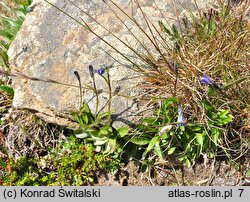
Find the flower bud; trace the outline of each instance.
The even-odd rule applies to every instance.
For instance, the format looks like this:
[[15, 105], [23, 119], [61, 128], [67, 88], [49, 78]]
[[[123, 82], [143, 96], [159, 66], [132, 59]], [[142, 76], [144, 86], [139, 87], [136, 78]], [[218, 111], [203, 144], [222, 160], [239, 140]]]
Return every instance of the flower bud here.
[[88, 65], [90, 66], [87, 68], [89, 68], [89, 72], [92, 79], [94, 76], [94, 69], [92, 65]]
[[74, 71], [74, 73], [78, 80], [80, 80], [80, 76], [78, 72], [79, 71]]

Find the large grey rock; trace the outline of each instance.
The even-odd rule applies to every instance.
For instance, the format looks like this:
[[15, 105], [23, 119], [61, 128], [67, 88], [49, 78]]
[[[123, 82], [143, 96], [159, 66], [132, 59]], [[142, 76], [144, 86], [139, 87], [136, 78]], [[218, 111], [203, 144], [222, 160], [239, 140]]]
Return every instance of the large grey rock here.
[[[84, 87], [88, 86], [92, 86], [92, 80], [88, 71], [88, 65], [92, 64], [96, 70], [102, 64], [112, 64], [116, 60], [126, 65], [122, 65], [116, 62], [110, 72], [111, 76], [113, 90], [121, 89], [118, 94], [114, 95], [112, 105], [112, 113], [118, 116], [117, 121], [126, 123], [133, 122], [136, 115], [140, 110], [134, 98], [140, 94], [140, 90], [136, 85], [141, 82], [140, 77], [132, 78], [138, 74], [131, 70], [127, 61], [105, 42], [87, 30], [69, 17], [42, 0], [34, 0], [29, 12], [22, 27], [13, 43], [8, 51], [12, 72], [20, 72], [28, 76], [48, 80], [54, 80], [67, 85], [62, 85], [49, 82], [35, 81], [19, 77], [13, 78], [13, 85], [15, 92], [13, 106], [17, 108], [24, 108], [33, 110], [39, 115], [48, 121], [63, 125], [70, 125], [68, 117], [70, 111], [75, 111], [79, 109], [79, 89], [70, 85], [78, 86], [78, 82], [74, 74], [75, 69], [79, 72]], [[50, 0], [51, 3], [57, 6], [73, 17], [80, 21], [85, 20], [91, 28], [96, 33], [118, 50], [127, 55], [131, 56], [136, 55], [123, 44], [119, 39], [127, 43], [139, 52], [142, 51], [142, 48], [124, 25], [119, 20], [103, 1], [99, 0], [74, 0], [73, 2], [99, 22], [118, 36], [118, 39], [73, 5], [68, 0]], [[141, 25], [146, 32], [147, 27], [138, 7], [132, 1], [126, 0], [114, 0], [125, 12], [136, 19]], [[158, 26], [157, 21], [163, 19], [161, 14], [155, 5], [153, 0], [140, 0], [141, 7], [155, 25]], [[113, 6], [111, 7], [117, 11], [118, 15], [137, 37], [147, 45], [150, 50], [154, 53], [154, 48], [135, 24]], [[171, 0], [154, 0], [164, 14], [166, 18], [175, 19], [175, 10]], [[107, 86], [101, 76], [95, 75], [98, 89], [104, 90], [100, 95], [100, 104], [99, 109], [107, 108]], [[85, 89], [83, 97], [85, 101], [89, 104], [93, 111], [95, 107], [95, 97], [91, 90]], [[181, 13], [186, 7], [194, 11], [195, 7], [191, 0], [179, 0], [176, 6]], [[200, 1], [199, 5], [208, 1]], [[112, 2], [107, 1], [110, 6]]]

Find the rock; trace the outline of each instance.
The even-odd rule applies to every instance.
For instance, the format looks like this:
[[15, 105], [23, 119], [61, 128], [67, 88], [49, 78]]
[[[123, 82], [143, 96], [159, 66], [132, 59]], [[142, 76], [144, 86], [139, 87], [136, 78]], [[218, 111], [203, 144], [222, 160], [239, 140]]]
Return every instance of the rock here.
[[[15, 93], [13, 104], [14, 108], [23, 108], [32, 110], [49, 122], [53, 122], [62, 125], [69, 125], [71, 122], [68, 118], [71, 111], [78, 111], [80, 104], [78, 82], [73, 72], [78, 70], [84, 89], [83, 100], [88, 103], [91, 109], [95, 110], [96, 101], [94, 93], [90, 88], [93, 84], [87, 68], [91, 64], [97, 70], [101, 64], [109, 65], [115, 63], [110, 71], [113, 91], [120, 91], [113, 96], [112, 111], [116, 118], [117, 123], [123, 123], [128, 124], [134, 122], [140, 109], [135, 99], [141, 92], [140, 88], [136, 87], [138, 83], [141, 83], [141, 77], [136, 77], [138, 74], [131, 69], [131, 64], [116, 51], [120, 51], [129, 58], [133, 58], [136, 54], [123, 44], [124, 42], [130, 45], [138, 53], [143, 52], [143, 48], [136, 40], [131, 33], [135, 34], [138, 38], [146, 44], [150, 51], [154, 52], [154, 48], [142, 31], [109, 1], [107, 1], [109, 6], [104, 2], [99, 0], [76, 0], [72, 1], [80, 8], [75, 7], [73, 4], [66, 0], [50, 0], [50, 2], [60, 8], [69, 15], [81, 22], [85, 21], [98, 36], [95, 35], [59, 10], [42, 0], [34, 0], [30, 8], [23, 25], [12, 44], [8, 52], [12, 73], [19, 72], [27, 76], [38, 78], [44, 80], [53, 80], [62, 84], [33, 80], [22, 77], [17, 77], [13, 78], [13, 86]], [[116, 3], [128, 14], [136, 19], [147, 33], [150, 33], [139, 9], [134, 2], [127, 0], [115, 0]], [[164, 19], [152, 0], [140, 0], [140, 4], [145, 13], [149, 16], [152, 22], [158, 27], [157, 21]], [[100, 95], [100, 104], [99, 109], [106, 111], [108, 98], [107, 87], [104, 81], [99, 75], [95, 74], [96, 84], [98, 89], [103, 91]], [[154, 0], [160, 9], [161, 8], [166, 18], [175, 18], [175, 12], [171, 0]], [[194, 11], [195, 7], [194, 3], [188, 0], [178, 0], [177, 9], [181, 12], [187, 7]], [[115, 10], [124, 23], [121, 23], [115, 15], [109, 7]], [[201, 6], [208, 1], [200, 1]], [[124, 26], [125, 24], [130, 28], [131, 32]], [[110, 30], [110, 31], [105, 30], [101, 25]], [[89, 13], [91, 17], [87, 16], [85, 12]], [[95, 20], [101, 23], [100, 26]]]

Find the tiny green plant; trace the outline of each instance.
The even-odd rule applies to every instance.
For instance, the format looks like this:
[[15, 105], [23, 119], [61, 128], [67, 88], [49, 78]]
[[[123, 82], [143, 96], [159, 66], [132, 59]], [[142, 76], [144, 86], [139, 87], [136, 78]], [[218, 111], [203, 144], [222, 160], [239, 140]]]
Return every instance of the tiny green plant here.
[[[120, 168], [123, 165], [118, 157], [115, 158], [111, 156], [105, 156], [100, 153], [96, 153], [92, 144], [87, 144], [83, 141], [73, 136], [70, 136], [67, 141], [62, 142], [62, 145], [55, 149], [51, 151], [50, 162], [52, 159], [54, 166], [58, 167], [57, 168], [56, 173], [52, 173], [48, 176], [45, 176], [44, 179], [49, 179], [54, 177], [56, 179], [50, 183], [56, 185], [83, 185], [89, 183], [93, 183], [97, 176], [97, 172], [102, 171], [116, 173]], [[49, 160], [45, 158], [45, 162]]]
[[206, 156], [213, 157], [218, 148], [223, 148], [223, 140], [224, 129], [228, 124], [232, 122], [233, 118], [229, 110], [222, 109], [218, 110], [214, 109], [210, 103], [205, 101], [201, 103], [206, 109], [205, 113], [210, 119], [208, 125], [205, 125], [197, 123], [193, 120], [186, 121], [182, 107], [179, 103], [178, 98], [174, 97], [163, 100], [160, 107], [156, 110], [152, 116], [143, 119], [141, 124], [137, 125], [136, 135], [130, 139], [131, 142], [143, 148], [142, 158], [144, 158], [151, 153], [161, 158], [165, 158], [170, 155], [175, 155], [182, 161], [184, 161], [188, 166], [202, 155]]
[[49, 186], [65, 186], [74, 185], [78, 186], [83, 185], [88, 185], [98, 180], [98, 172], [104, 171], [107, 172], [115, 173], [124, 165], [119, 158], [111, 156], [106, 157], [102, 154], [95, 152], [91, 144], [87, 145], [82, 141], [73, 136], [69, 136], [66, 140], [61, 141], [56, 147], [50, 149], [48, 155], [37, 157], [22, 157], [16, 160], [10, 158], [7, 163], [6, 163], [0, 159], [0, 163], [2, 170], [1, 185], [24, 186], [36, 186], [40, 185]]
[[[98, 94], [98, 90], [96, 87], [94, 76], [94, 71], [92, 66], [90, 64], [89, 69], [90, 75], [93, 80], [93, 90], [96, 97], [96, 109], [94, 115], [91, 111], [87, 103], [85, 102], [81, 104], [81, 108], [79, 112], [73, 112], [72, 114], [75, 121], [79, 124], [79, 128], [76, 130], [74, 132], [77, 138], [83, 138], [86, 142], [92, 142], [95, 147], [95, 151], [101, 151], [105, 154], [113, 153], [118, 150], [122, 148], [122, 145], [120, 145], [119, 139], [121, 139], [128, 134], [129, 130], [127, 127], [123, 127], [116, 129], [112, 126], [111, 113], [111, 107], [112, 95], [111, 82], [109, 72], [110, 67], [103, 65], [97, 70], [98, 75], [102, 77], [105, 81], [108, 87], [109, 92], [108, 107], [108, 112], [102, 112], [98, 113], [99, 101]], [[79, 73], [74, 73], [79, 76], [76, 77], [80, 80]], [[107, 73], [107, 77], [103, 76], [106, 71]], [[82, 99], [79, 100], [82, 102]], [[81, 90], [81, 84], [80, 87]]]
[[[144, 79], [142, 86], [146, 91], [150, 89], [149, 99], [152, 104], [156, 105], [155, 100], [163, 100], [157, 113], [152, 118], [148, 118], [137, 127], [137, 131], [130, 137], [130, 142], [139, 146], [144, 158], [153, 150], [159, 156], [175, 154], [189, 165], [202, 154], [212, 156], [219, 147], [227, 156], [229, 152], [242, 154], [244, 149], [249, 150], [249, 147], [235, 149], [237, 144], [232, 143], [239, 139], [245, 143], [244, 134], [248, 132], [249, 114], [245, 112], [249, 110], [249, 61], [247, 57], [249, 50], [249, 22], [246, 18], [247, 7], [242, 7], [238, 13], [229, 2], [217, 1], [217, 9], [200, 10], [197, 6], [197, 13], [190, 12], [186, 15], [181, 15], [176, 11], [176, 23], [170, 26], [165, 26], [162, 19], [159, 19], [159, 28], [154, 25], [150, 18], [143, 10], [138, 0], [133, 1], [137, 7], [147, 28], [147, 32], [135, 18], [127, 13], [113, 0], [103, 1], [128, 31], [140, 45], [143, 51], [138, 51], [128, 42], [123, 41], [95, 19], [86, 11], [82, 9], [75, 3], [69, 0], [71, 4], [91, 19], [130, 50], [136, 59], [134, 61], [112, 44], [108, 42], [93, 30], [83, 18], [77, 19], [57, 6], [50, 4], [98, 37], [120, 55], [124, 59], [131, 64], [131, 68], [140, 73]], [[121, 19], [113, 8], [118, 10], [138, 28], [141, 36], [152, 45], [151, 49], [141, 42], [136, 33], [131, 33], [130, 29]], [[168, 114], [160, 113], [165, 111], [161, 106], [168, 106]], [[158, 135], [161, 130], [167, 130], [166, 134]], [[156, 8], [162, 13], [160, 9], [154, 1]], [[165, 140], [166, 145], [162, 144]], [[148, 121], [152, 123], [144, 123]], [[164, 104], [170, 102], [171, 104]]]
[[[32, 2], [31, 0], [27, 0], [23, 1], [17, 0], [13, 1], [7, 0], [2, 0], [0, 6], [0, 61], [0, 70], [3, 71], [10, 72], [7, 52], [10, 45], [13, 40], [14, 39], [24, 20], [25, 16], [28, 7]], [[1, 107], [1, 112], [6, 112], [11, 105], [12, 99], [14, 95], [14, 90], [10, 85], [10, 81], [4, 73], [2, 77], [1, 75], [0, 87], [1, 99], [0, 103]], [[1, 119], [0, 124], [3, 124], [3, 120]]]
[[13, 40], [19, 30], [20, 29], [26, 15], [28, 6], [32, 3], [32, 0], [28, 0], [22, 1], [18, 0], [12, 1], [14, 2], [7, 0], [3, 0], [3, 2], [1, 2], [0, 9], [1, 13], [0, 18], [0, 66], [7, 70], [9, 68], [7, 52], [8, 49], [10, 44]]
[[14, 91], [12, 87], [8, 85], [1, 84], [0, 86], [0, 90], [8, 95], [13, 97], [14, 95]]

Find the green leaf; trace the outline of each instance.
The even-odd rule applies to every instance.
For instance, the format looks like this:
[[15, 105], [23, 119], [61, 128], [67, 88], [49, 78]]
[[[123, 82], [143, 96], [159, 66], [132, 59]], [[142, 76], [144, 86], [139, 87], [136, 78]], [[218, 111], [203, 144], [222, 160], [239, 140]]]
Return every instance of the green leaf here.
[[118, 128], [117, 130], [119, 137], [123, 138], [123, 137], [127, 135], [129, 131], [129, 128], [125, 127], [121, 128]]
[[165, 110], [166, 110], [171, 103], [178, 103], [178, 98], [176, 97], [173, 97], [166, 99], [162, 101], [162, 109]]
[[157, 118], [155, 117], [156, 118], [150, 117], [143, 119], [143, 122], [149, 124], [153, 124], [156, 120], [157, 122]]
[[156, 137], [153, 137], [149, 143], [149, 144], [142, 156], [145, 157], [150, 150], [152, 150], [152, 149], [156, 144], [159, 139], [159, 136], [154, 136]]
[[214, 158], [214, 152], [209, 152], [208, 155], [209, 158]]
[[87, 114], [85, 113], [81, 115], [81, 118], [84, 122], [84, 124], [89, 124], [89, 119]]
[[21, 26], [21, 24], [19, 20], [15, 20], [10, 18], [11, 17], [2, 16], [1, 17], [4, 21], [8, 23], [13, 27], [15, 28], [16, 26], [17, 28]]
[[105, 138], [101, 140], [96, 140], [94, 143], [95, 147], [96, 146], [104, 145], [108, 140], [108, 138]]
[[203, 133], [196, 133], [195, 136], [196, 141], [198, 144], [202, 146], [203, 144], [204, 137]]
[[107, 137], [98, 135], [99, 134], [93, 133], [92, 132], [91, 137], [94, 141], [103, 141], [107, 139]]
[[223, 126], [231, 122], [232, 122], [234, 117], [231, 115], [229, 110], [219, 110], [221, 111], [217, 112], [217, 117], [216, 122], [215, 120], [216, 125], [221, 126]]
[[215, 145], [218, 145], [219, 133], [220, 135], [219, 129], [214, 129], [216, 128], [212, 129], [212, 135], [211, 133], [212, 139]]
[[108, 139], [108, 141], [106, 143], [105, 152], [104, 150], [103, 154], [108, 154], [113, 153], [116, 149], [116, 139]]
[[220, 112], [218, 112], [218, 115], [221, 117], [228, 117], [226, 116], [230, 113], [229, 110], [220, 110]]
[[169, 134], [165, 132], [166, 133], [164, 133], [160, 136], [162, 140], [164, 140], [168, 138], [169, 138], [170, 134]]
[[109, 113], [107, 112], [103, 112], [105, 113], [98, 114], [97, 119], [97, 120], [101, 120], [102, 118], [107, 117]]
[[179, 39], [179, 32], [177, 27], [174, 23], [172, 26], [172, 31], [174, 39], [177, 40]]
[[100, 129], [100, 134], [105, 135], [109, 134], [108, 128], [107, 127], [103, 127], [101, 128]]
[[90, 133], [85, 133], [87, 132], [83, 133], [75, 134], [76, 137], [81, 139], [84, 138], [91, 136], [88, 134]]
[[197, 150], [197, 158], [201, 155], [203, 147], [201, 146], [203, 145], [198, 145]]
[[80, 122], [78, 114], [74, 112], [72, 112], [71, 115], [72, 115], [74, 120], [79, 123]]
[[154, 147], [156, 143], [159, 139], [159, 136], [154, 136], [156, 137], [153, 137], [149, 143], [149, 144], [146, 150], [148, 152]]
[[202, 103], [204, 108], [205, 108], [206, 111], [210, 112], [210, 113], [214, 111], [214, 107], [213, 106], [209, 101], [204, 99], [205, 100], [202, 100], [201, 104]]
[[154, 150], [154, 154], [155, 154], [159, 157], [163, 159], [163, 155], [164, 157], [162, 150], [160, 146], [159, 142], [158, 140], [155, 144]]
[[191, 167], [191, 163], [189, 159], [187, 159], [186, 158], [185, 163], [187, 167]]
[[168, 155], [169, 155], [173, 154], [176, 149], [176, 147], [171, 147], [168, 151]]
[[94, 127], [87, 126], [85, 130], [83, 131], [88, 132], [92, 134], [97, 134], [98, 133], [98, 129]]
[[190, 124], [188, 125], [190, 129], [194, 132], [202, 132], [204, 130], [202, 126], [198, 126], [194, 124]]
[[181, 154], [179, 158], [180, 161], [184, 161], [187, 157], [187, 155], [185, 154]]
[[113, 131], [112, 127], [108, 125], [106, 126], [101, 127], [99, 133], [103, 135], [107, 135], [112, 133]]
[[84, 102], [83, 105], [83, 109], [82, 107], [83, 112], [90, 113], [91, 113], [90, 109], [87, 103]]
[[91, 134], [91, 138], [94, 140], [102, 140], [108, 137], [106, 137], [106, 136], [95, 131], [96, 132], [92, 132]]
[[147, 145], [150, 141], [150, 139], [145, 137], [135, 137], [131, 139], [130, 142], [135, 144], [137, 145], [144, 146], [142, 145]]
[[173, 35], [170, 31], [170, 30], [166, 28], [166, 26], [161, 22], [163, 21], [158, 21], [158, 23], [160, 27], [160, 29], [166, 33], [170, 36], [174, 36]]
[[12, 96], [14, 96], [14, 91], [12, 87], [7, 85], [0, 85], [0, 89], [8, 94]]

